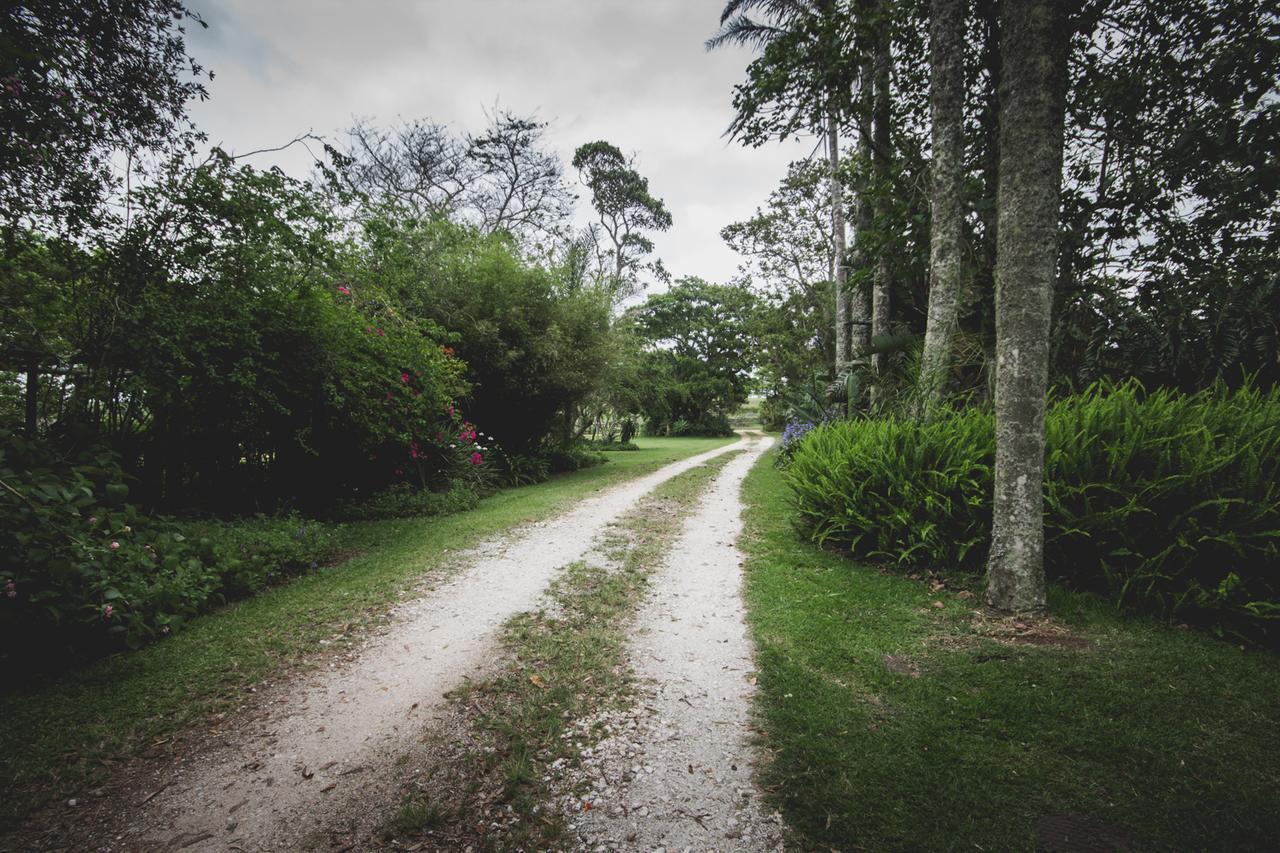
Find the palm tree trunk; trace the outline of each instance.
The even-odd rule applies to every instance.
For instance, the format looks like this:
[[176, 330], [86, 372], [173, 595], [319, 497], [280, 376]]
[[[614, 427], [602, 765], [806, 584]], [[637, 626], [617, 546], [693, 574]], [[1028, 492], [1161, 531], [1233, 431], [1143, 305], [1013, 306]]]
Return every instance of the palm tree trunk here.
[[[869, 348], [872, 307], [867, 288], [860, 283], [849, 285], [849, 333], [850, 365], [866, 368]], [[870, 188], [865, 178], [859, 182], [854, 210], [855, 224], [856, 268], [863, 273], [858, 278], [865, 280], [865, 271], [873, 268], [869, 242], [874, 223], [874, 210]], [[859, 124], [857, 155], [860, 172], [865, 175], [865, 168], [870, 159], [870, 123], [867, 119], [871, 74], [871, 62], [864, 61], [861, 75], [863, 91], [858, 95], [862, 104], [857, 111]], [[851, 406], [858, 401], [850, 401]]]
[[849, 369], [850, 345], [848, 276], [846, 250], [846, 226], [844, 212], [843, 186], [839, 174], [839, 151], [838, 124], [834, 111], [827, 117], [827, 147], [830, 164], [829, 191], [831, 208], [834, 260], [833, 286], [835, 302], [835, 373], [838, 378]]
[[987, 603], [1000, 610], [1021, 612], [1041, 610], [1045, 602], [1043, 485], [1044, 464], [1044, 420], [1047, 387], [1051, 300], [1057, 252], [1061, 190], [1068, 37], [1064, 0], [1004, 0], [1001, 13], [1002, 67], [996, 280], [996, 445], [992, 543], [988, 561]]
[[[876, 185], [877, 204], [884, 207], [889, 194], [891, 141], [890, 81], [891, 69], [891, 53], [890, 34], [887, 17], [889, 13], [886, 3], [882, 3], [876, 12], [880, 17], [876, 24], [876, 44], [874, 62], [873, 101], [873, 172]], [[891, 303], [892, 269], [890, 255], [884, 248], [886, 241], [881, 240], [881, 249], [877, 254], [872, 288], [871, 333], [872, 340], [889, 332]], [[878, 353], [871, 356], [873, 372], [878, 375], [884, 368], [885, 354]], [[871, 387], [871, 402], [873, 406], [880, 400], [883, 391], [878, 383]], [[883, 223], [889, 219], [882, 214], [879, 218]]]
[[961, 200], [964, 148], [963, 132], [965, 20], [966, 0], [933, 0], [931, 7], [930, 36], [930, 99], [932, 134], [932, 180], [930, 252], [930, 282], [926, 330], [921, 364], [920, 387], [925, 407], [934, 407], [943, 399], [958, 320], [961, 283], [961, 250], [964, 221]]

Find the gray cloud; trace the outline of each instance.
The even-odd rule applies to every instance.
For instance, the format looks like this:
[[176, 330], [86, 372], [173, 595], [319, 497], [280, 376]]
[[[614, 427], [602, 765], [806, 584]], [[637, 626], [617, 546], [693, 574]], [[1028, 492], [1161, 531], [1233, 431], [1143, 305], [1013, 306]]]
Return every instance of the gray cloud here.
[[[336, 136], [359, 115], [387, 125], [398, 118], [429, 117], [467, 131], [483, 125], [483, 109], [498, 104], [517, 113], [533, 113], [552, 122], [549, 139], [567, 161], [578, 144], [603, 138], [639, 155], [641, 170], [672, 211], [676, 226], [656, 241], [659, 254], [673, 272], [727, 281], [738, 262], [718, 237], [720, 227], [750, 214], [784, 174], [786, 162], [810, 154], [811, 140], [753, 150], [729, 143], [721, 136], [731, 117], [731, 87], [742, 78], [750, 55], [737, 49], [705, 53], [702, 43], [715, 29], [722, 0], [415, 0], [191, 0], [210, 28], [190, 32], [190, 52], [216, 73], [210, 100], [193, 108], [196, 120], [212, 139], [231, 150], [248, 150], [281, 143], [304, 131]], [[305, 152], [287, 152], [273, 162], [300, 174], [310, 166]]]

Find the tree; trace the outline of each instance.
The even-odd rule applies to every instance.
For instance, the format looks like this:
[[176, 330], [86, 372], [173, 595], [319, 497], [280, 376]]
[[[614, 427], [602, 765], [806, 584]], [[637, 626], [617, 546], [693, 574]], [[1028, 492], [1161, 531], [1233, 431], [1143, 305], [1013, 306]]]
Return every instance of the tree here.
[[557, 155], [544, 148], [547, 123], [499, 110], [491, 114], [489, 126], [479, 135], [456, 136], [447, 126], [424, 119], [409, 121], [387, 132], [361, 120], [350, 129], [345, 174], [351, 187], [379, 202], [393, 204], [418, 220], [442, 216], [473, 225], [485, 233], [508, 232], [525, 244], [558, 236], [570, 218], [575, 197], [564, 180], [563, 167]]
[[650, 194], [648, 180], [635, 169], [634, 158], [626, 158], [617, 147], [605, 141], [596, 141], [579, 146], [571, 163], [579, 171], [583, 184], [591, 191], [592, 203], [598, 215], [598, 221], [613, 248], [606, 250], [612, 263], [612, 277], [615, 289], [624, 292], [638, 289], [638, 274], [646, 257], [653, 252], [654, 246], [646, 232], [669, 230], [673, 220], [663, 201]]
[[683, 420], [684, 425], [676, 431], [709, 434], [728, 434], [728, 415], [746, 399], [755, 346], [751, 337], [751, 318], [755, 299], [746, 288], [730, 285], [714, 285], [696, 277], [684, 277], [664, 293], [654, 295], [632, 312], [639, 333], [650, 343], [651, 372], [656, 376], [669, 375], [660, 398], [650, 400], [647, 413], [652, 427], [667, 428]]
[[67, 227], [74, 231], [99, 223], [107, 215], [101, 203], [121, 184], [116, 155], [132, 163], [145, 154], [194, 144], [196, 137], [185, 121], [188, 101], [207, 96], [199, 80], [204, 69], [185, 53], [184, 21], [204, 22], [177, 0], [139, 0], [125, 4], [111, 0], [29, 0], [0, 7], [0, 208], [3, 227]]
[[964, 223], [961, 193], [964, 174], [964, 61], [966, 0], [932, 0], [930, 24], [930, 100], [932, 143], [932, 187], [928, 316], [921, 362], [920, 387], [926, 406], [940, 402], [945, 389], [954, 337], [958, 323], [962, 265], [961, 255]]
[[786, 176], [769, 196], [767, 208], [757, 210], [750, 219], [724, 227], [721, 234], [729, 246], [747, 259], [742, 268], [745, 278], [759, 297], [752, 329], [758, 348], [756, 359], [757, 376], [766, 399], [761, 411], [768, 424], [777, 424], [785, 416], [783, 400], [797, 388], [811, 385], [817, 376], [830, 377], [834, 362], [835, 302], [831, 292], [835, 257], [830, 221], [829, 170], [823, 163], [805, 160], [791, 163]]
[[1069, 35], [1065, 5], [1061, 0], [1006, 0], [1001, 12], [1002, 64], [996, 278], [996, 447], [992, 540], [988, 563], [987, 603], [1000, 610], [1022, 612], [1041, 610], [1045, 604], [1043, 479], [1044, 469], [1044, 425], [1049, 359], [1050, 312], [1058, 246]]
[[[748, 68], [749, 82], [735, 87], [735, 118], [729, 132], [755, 145], [773, 136], [785, 138], [803, 127], [822, 132], [825, 141], [828, 164], [829, 215], [834, 257], [833, 263], [835, 339], [834, 368], [837, 376], [847, 370], [854, 351], [864, 351], [869, 311], [864, 299], [848, 290], [847, 235], [839, 140], [841, 124], [850, 109], [849, 97], [860, 69], [856, 63], [849, 63], [847, 20], [836, 0], [728, 0], [721, 13], [721, 29], [706, 43], [709, 50], [731, 43], [759, 47], [762, 53]], [[758, 21], [750, 16], [757, 10], [766, 16]]]

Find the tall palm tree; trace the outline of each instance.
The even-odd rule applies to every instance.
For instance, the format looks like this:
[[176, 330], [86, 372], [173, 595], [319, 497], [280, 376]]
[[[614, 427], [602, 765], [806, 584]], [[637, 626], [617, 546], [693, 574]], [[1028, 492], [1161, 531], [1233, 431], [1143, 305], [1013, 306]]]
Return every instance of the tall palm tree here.
[[[820, 81], [816, 91], [809, 92], [812, 102], [795, 106], [798, 114], [807, 108], [817, 119], [813, 124], [824, 133], [829, 167], [832, 230], [835, 259], [834, 281], [836, 317], [835, 342], [835, 369], [838, 376], [848, 371], [855, 355], [866, 351], [869, 344], [869, 305], [863, 293], [851, 294], [848, 287], [848, 263], [843, 181], [840, 176], [840, 123], [849, 109], [854, 80], [842, 79], [840, 57], [847, 47], [843, 37], [845, 12], [835, 0], [727, 0], [720, 17], [720, 30], [705, 43], [709, 50], [732, 44], [748, 46], [763, 52], [787, 39], [807, 47], [797, 59], [823, 65], [811, 78]], [[729, 131], [736, 136], [743, 129], [746, 117], [739, 113]]]

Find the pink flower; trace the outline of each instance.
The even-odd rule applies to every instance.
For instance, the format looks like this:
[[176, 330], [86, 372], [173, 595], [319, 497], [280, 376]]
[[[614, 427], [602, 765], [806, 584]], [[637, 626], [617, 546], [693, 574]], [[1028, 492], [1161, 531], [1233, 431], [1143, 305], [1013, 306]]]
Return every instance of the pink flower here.
[[402, 383], [408, 384], [410, 380], [409, 373], [405, 372], [401, 374]]
[[349, 288], [345, 286], [340, 286], [336, 289], [339, 293], [345, 296], [350, 296], [351, 292]]
[[483, 460], [482, 456], [479, 452], [475, 452], [471, 455], [470, 460], [473, 465], [477, 465], [482, 464]]
[[95, 516], [90, 516], [87, 520], [88, 525], [96, 525], [98, 522], [98, 518]]
[[447, 415], [450, 417], [454, 417], [455, 410], [453, 405], [448, 405], [445, 410]]
[[376, 334], [379, 336], [385, 336], [383, 331], [380, 327], [375, 329]]
[[10, 579], [6, 584], [6, 596], [10, 598], [14, 598], [17, 596], [15, 583]]
[[112, 541], [109, 546], [110, 549], [114, 551], [119, 549], [120, 545], [117, 541]]
[[102, 615], [104, 619], [108, 619], [112, 618], [113, 612], [113, 607], [109, 604], [104, 604], [102, 610]]

